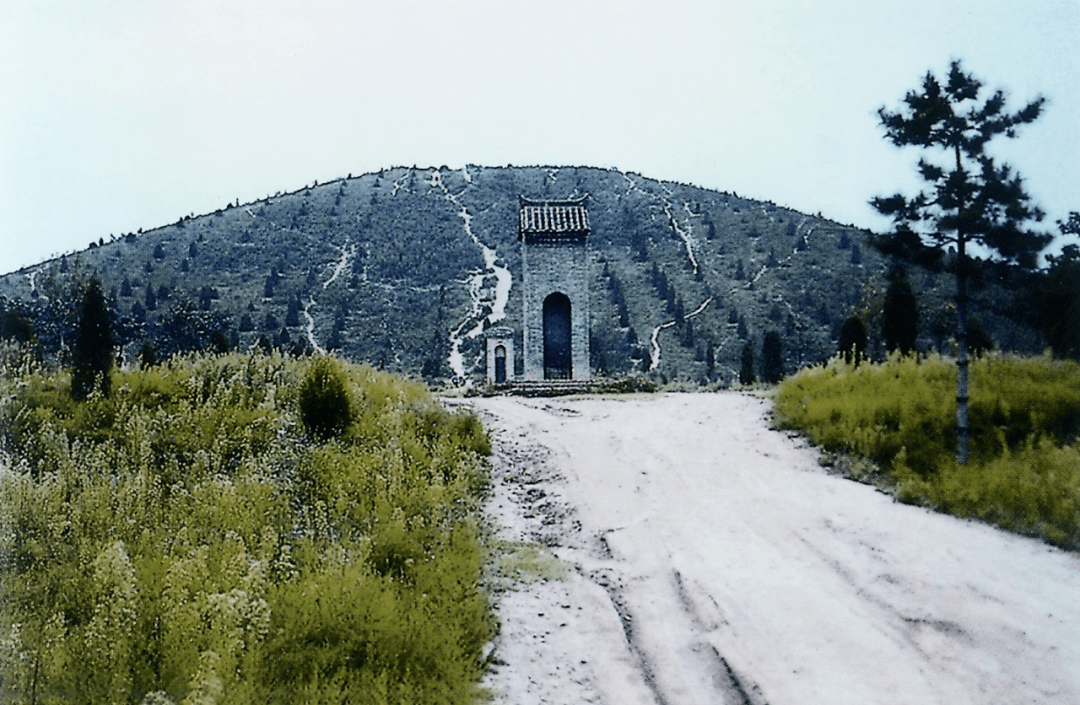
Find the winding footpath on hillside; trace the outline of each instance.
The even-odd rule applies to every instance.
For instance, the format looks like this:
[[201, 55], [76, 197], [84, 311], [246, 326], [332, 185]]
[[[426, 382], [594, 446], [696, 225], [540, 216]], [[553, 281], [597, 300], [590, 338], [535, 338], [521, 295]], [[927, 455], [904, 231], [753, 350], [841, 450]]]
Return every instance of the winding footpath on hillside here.
[[1080, 703], [1080, 557], [987, 526], [896, 503], [876, 489], [826, 474], [818, 465], [816, 452], [792, 435], [768, 429], [767, 403], [745, 394], [723, 393], [617, 398], [530, 399], [499, 397], [471, 401], [494, 434], [494, 489], [488, 509], [504, 540], [538, 542], [571, 568], [566, 579], [524, 583], [500, 596], [501, 631], [487, 682], [498, 703], [659, 703], [881, 704], [886, 703]]

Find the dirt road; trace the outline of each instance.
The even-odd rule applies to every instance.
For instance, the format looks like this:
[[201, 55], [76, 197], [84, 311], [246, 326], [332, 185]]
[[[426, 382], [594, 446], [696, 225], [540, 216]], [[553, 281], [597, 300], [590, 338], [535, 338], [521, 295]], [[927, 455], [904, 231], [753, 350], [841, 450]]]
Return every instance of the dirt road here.
[[499, 703], [662, 703], [878, 704], [883, 703], [1080, 703], [1080, 558], [1029, 539], [898, 503], [872, 488], [825, 474], [817, 465], [815, 451], [786, 434], [768, 429], [766, 403], [745, 395], [726, 393], [614, 399], [481, 399], [474, 403], [495, 436], [495, 492], [489, 507], [507, 541], [532, 541], [550, 547], [550, 565], [570, 567], [567, 577], [525, 584], [503, 595], [496, 665], [487, 680]]

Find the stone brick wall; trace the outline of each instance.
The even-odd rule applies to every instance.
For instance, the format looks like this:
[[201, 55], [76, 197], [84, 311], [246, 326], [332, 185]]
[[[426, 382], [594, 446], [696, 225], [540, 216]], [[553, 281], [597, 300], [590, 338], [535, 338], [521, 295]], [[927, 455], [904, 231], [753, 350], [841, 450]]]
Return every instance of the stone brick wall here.
[[544, 380], [543, 304], [546, 297], [555, 292], [561, 292], [569, 298], [571, 305], [571, 344], [572, 378], [576, 380], [590, 379], [589, 358], [589, 274], [587, 244], [584, 240], [576, 242], [555, 240], [530, 244], [522, 243], [523, 280], [523, 318], [524, 380]]

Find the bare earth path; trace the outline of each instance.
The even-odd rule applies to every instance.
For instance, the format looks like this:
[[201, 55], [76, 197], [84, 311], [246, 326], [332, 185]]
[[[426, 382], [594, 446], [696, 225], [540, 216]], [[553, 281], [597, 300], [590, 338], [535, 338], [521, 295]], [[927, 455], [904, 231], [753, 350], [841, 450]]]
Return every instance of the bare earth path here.
[[1080, 557], [980, 525], [896, 503], [875, 489], [824, 474], [816, 462], [816, 453], [788, 435], [768, 429], [766, 403], [744, 395], [726, 393], [613, 399], [483, 399], [473, 402], [495, 435], [495, 492], [489, 508], [505, 539], [541, 542], [573, 567], [567, 579], [529, 584], [503, 595], [496, 666], [486, 681], [500, 703], [765, 703], [922, 703], [1080, 703]]

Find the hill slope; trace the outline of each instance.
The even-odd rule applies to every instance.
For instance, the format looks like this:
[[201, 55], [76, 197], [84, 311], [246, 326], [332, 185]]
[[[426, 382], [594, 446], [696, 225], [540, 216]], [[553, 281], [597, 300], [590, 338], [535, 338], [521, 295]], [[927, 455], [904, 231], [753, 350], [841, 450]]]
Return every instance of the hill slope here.
[[[213, 344], [251, 346], [261, 337], [281, 347], [332, 349], [387, 369], [434, 378], [482, 376], [482, 330], [496, 322], [518, 330], [520, 352], [521, 275], [517, 225], [518, 197], [561, 198], [589, 195], [592, 271], [592, 364], [594, 372], [613, 376], [652, 371], [665, 379], [729, 381], [737, 376], [740, 350], [749, 339], [758, 349], [765, 330], [781, 331], [789, 370], [831, 356], [841, 321], [856, 311], [872, 324], [881, 309], [887, 263], [862, 230], [760, 201], [618, 171], [583, 167], [467, 167], [461, 170], [396, 168], [308, 187], [124, 237], [0, 277], [0, 298], [30, 319], [48, 353], [60, 351], [71, 324], [70, 302], [76, 281], [96, 272], [111, 296], [125, 356], [130, 360], [149, 341], [160, 355]], [[981, 322], [1002, 348], [1040, 350], [1041, 342], [1032, 328], [1012, 322], [1018, 302], [992, 284], [975, 296]], [[948, 276], [916, 269], [910, 277], [920, 299], [923, 347], [944, 345], [951, 323]]]

